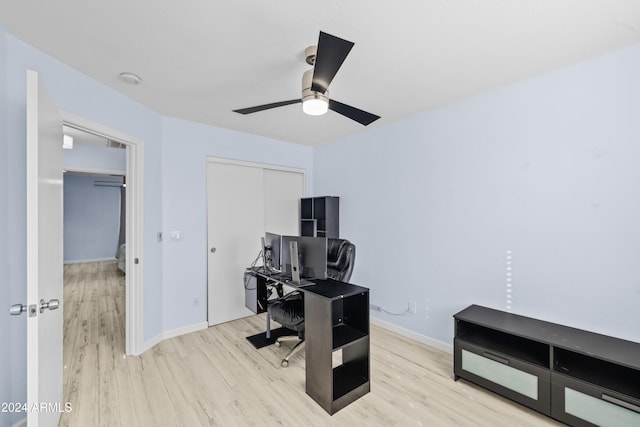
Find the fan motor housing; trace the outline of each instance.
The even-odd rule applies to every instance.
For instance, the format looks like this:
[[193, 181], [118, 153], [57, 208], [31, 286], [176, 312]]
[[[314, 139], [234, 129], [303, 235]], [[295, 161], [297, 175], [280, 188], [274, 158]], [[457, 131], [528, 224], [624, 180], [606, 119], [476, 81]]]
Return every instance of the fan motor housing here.
[[329, 98], [329, 92], [325, 90], [325, 94], [311, 89], [314, 69], [310, 69], [304, 72], [302, 80], [302, 100], [304, 103], [305, 99], [324, 99], [328, 104]]

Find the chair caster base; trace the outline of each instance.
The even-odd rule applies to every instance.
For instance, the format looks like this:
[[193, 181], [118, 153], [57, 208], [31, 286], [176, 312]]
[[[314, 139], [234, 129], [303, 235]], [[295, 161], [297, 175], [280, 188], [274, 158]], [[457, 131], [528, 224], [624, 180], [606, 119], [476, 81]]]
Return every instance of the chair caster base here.
[[281, 367], [285, 368], [288, 367], [289, 363], [288, 360], [284, 359], [281, 362]]

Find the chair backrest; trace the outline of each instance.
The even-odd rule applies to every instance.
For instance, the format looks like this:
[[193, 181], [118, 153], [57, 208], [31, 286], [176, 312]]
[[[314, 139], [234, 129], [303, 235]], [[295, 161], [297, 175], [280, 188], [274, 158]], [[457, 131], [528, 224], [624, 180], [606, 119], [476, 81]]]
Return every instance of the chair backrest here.
[[327, 277], [333, 279], [345, 282], [349, 281], [352, 274], [355, 261], [355, 245], [346, 239], [327, 238]]

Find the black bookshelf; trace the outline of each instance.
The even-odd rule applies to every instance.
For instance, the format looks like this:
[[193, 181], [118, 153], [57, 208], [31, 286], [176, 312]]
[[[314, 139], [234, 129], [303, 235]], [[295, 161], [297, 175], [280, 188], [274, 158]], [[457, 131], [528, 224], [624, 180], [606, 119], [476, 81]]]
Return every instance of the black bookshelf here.
[[339, 197], [331, 196], [318, 197], [302, 198], [300, 202], [300, 235], [305, 236], [335, 238], [339, 238]]

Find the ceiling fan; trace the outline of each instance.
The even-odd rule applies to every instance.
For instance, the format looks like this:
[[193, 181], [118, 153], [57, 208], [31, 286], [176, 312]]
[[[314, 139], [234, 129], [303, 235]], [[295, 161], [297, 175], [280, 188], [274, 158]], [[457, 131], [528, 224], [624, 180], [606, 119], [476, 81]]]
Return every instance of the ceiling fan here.
[[381, 117], [329, 98], [328, 87], [354, 45], [354, 43], [348, 41], [321, 31], [317, 46], [310, 46], [305, 50], [306, 62], [314, 67], [305, 72], [302, 79], [302, 98], [234, 110], [233, 111], [244, 115], [298, 103], [302, 103], [303, 111], [310, 115], [323, 115], [330, 109], [365, 126]]

